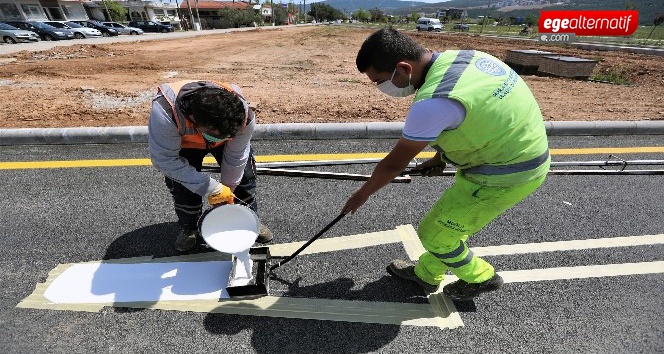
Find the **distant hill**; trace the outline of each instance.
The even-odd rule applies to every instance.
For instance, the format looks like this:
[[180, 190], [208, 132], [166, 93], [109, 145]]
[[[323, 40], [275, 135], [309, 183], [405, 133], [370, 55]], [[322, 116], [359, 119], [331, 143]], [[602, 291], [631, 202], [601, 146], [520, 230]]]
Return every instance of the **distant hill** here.
[[[510, 7], [511, 11], [499, 11], [495, 9], [487, 9], [487, 5], [505, 0], [451, 0], [432, 4], [419, 1], [381, 0], [327, 0], [322, 2], [346, 13], [353, 12], [360, 9], [368, 10], [378, 8], [387, 14], [402, 15], [418, 12], [430, 14], [442, 9], [453, 8], [465, 8], [471, 18], [476, 18], [487, 14], [493, 17], [525, 17], [532, 14], [538, 17], [542, 9]], [[544, 10], [566, 9], [585, 10], [608, 10], [625, 9], [625, 4], [629, 1], [637, 6], [639, 13], [639, 24], [652, 26], [656, 13], [664, 13], [664, 1], [660, 0], [571, 0], [568, 4], [552, 6], [548, 6]]]
[[328, 0], [320, 2], [343, 11], [347, 13], [356, 11], [360, 9], [367, 10], [378, 8], [386, 13], [390, 13], [396, 10], [415, 8], [426, 5], [432, 5], [427, 3], [419, 1], [382, 0]]

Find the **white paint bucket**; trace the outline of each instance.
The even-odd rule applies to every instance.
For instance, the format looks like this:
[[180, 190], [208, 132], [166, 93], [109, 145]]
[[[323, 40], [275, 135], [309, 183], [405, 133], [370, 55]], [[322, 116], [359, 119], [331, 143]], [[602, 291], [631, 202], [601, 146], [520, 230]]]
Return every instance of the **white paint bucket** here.
[[221, 252], [235, 254], [242, 253], [248, 250], [254, 243], [258, 236], [260, 225], [259, 217], [250, 209], [244, 206], [236, 204], [227, 204], [209, 210], [202, 216], [199, 222], [199, 230], [202, 237], [209, 246]]

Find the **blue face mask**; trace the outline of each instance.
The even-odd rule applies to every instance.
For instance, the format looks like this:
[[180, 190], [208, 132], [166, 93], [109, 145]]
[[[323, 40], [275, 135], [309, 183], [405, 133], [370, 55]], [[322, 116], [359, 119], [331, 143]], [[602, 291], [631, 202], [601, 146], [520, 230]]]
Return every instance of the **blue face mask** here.
[[205, 139], [206, 140], [210, 142], [222, 142], [224, 141], [228, 139], [220, 139], [209, 135], [205, 133], [202, 133], [202, 134]]

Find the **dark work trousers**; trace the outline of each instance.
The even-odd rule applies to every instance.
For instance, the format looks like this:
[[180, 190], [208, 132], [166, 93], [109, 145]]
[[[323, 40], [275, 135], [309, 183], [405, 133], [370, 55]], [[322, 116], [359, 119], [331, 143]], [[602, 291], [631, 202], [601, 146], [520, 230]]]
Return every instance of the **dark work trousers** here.
[[[178, 224], [185, 230], [192, 230], [197, 229], [197, 224], [202, 212], [203, 202], [203, 197], [191, 191], [181, 184], [165, 176], [165, 182], [173, 198], [175, 211], [178, 218]], [[257, 204], [255, 196], [256, 185], [255, 162], [253, 150], [251, 147], [250, 155], [245, 168], [243, 176], [239, 184], [234, 191], [236, 198], [235, 203], [249, 206], [253, 211], [257, 212]], [[219, 147], [211, 149], [181, 149], [179, 155], [187, 160], [190, 165], [200, 172], [204, 157], [209, 153], [213, 155], [219, 165], [221, 163], [225, 144]], [[239, 198], [242, 202], [238, 201]]]

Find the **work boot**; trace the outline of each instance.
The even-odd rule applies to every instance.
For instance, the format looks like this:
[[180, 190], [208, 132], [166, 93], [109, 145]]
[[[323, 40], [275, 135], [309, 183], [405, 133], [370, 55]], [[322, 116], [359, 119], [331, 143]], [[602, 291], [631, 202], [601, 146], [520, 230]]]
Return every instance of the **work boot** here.
[[182, 230], [182, 232], [177, 236], [176, 241], [176, 247], [178, 251], [183, 252], [189, 250], [197, 244], [197, 240], [198, 232], [197, 230]]
[[272, 241], [273, 237], [273, 233], [271, 231], [268, 227], [261, 223], [260, 222], [259, 233], [256, 242], [263, 244]]
[[414, 271], [415, 267], [412, 263], [398, 259], [393, 261], [387, 268], [388, 273], [403, 279], [415, 282], [424, 289], [427, 294], [433, 293], [438, 289], [438, 285], [429, 284], [424, 281], [417, 276]]
[[460, 279], [443, 287], [443, 293], [448, 297], [454, 300], [467, 301], [476, 297], [482, 293], [498, 290], [503, 286], [503, 279], [496, 273], [492, 278], [481, 283], [469, 283]]

